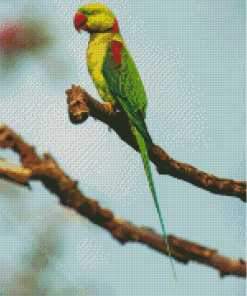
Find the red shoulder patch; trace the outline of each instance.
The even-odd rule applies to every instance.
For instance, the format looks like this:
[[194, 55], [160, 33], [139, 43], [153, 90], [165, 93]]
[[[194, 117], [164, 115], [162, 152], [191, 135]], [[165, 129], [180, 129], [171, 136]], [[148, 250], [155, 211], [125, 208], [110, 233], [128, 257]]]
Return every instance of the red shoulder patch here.
[[113, 58], [117, 65], [117, 68], [120, 68], [121, 66], [121, 50], [122, 44], [120, 42], [116, 41], [113, 41], [111, 45], [111, 49], [113, 54]]

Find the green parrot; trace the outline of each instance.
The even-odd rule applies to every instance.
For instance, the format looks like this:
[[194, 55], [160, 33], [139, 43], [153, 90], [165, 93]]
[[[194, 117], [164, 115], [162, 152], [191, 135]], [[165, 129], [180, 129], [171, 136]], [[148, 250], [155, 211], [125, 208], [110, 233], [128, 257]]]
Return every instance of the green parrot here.
[[102, 4], [93, 3], [79, 8], [74, 17], [74, 25], [76, 30], [80, 33], [82, 29], [90, 33], [90, 39], [87, 51], [87, 67], [99, 94], [111, 110], [118, 109], [126, 113], [129, 119], [132, 132], [136, 138], [144, 165], [147, 177], [152, 194], [159, 217], [173, 270], [175, 279], [176, 277], [169, 246], [157, 198], [149, 163], [149, 158], [146, 143], [152, 140], [147, 130], [146, 125], [144, 120], [146, 116], [147, 99], [144, 87], [137, 69], [129, 53], [125, 43], [120, 33], [117, 20], [113, 12]]

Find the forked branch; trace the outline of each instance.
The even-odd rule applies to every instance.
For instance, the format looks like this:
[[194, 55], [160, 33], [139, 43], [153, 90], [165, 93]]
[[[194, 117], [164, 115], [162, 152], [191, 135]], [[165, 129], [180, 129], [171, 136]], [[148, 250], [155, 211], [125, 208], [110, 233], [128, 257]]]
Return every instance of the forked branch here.
[[[62, 170], [51, 156], [47, 152], [42, 159], [37, 155], [33, 147], [29, 145], [18, 135], [7, 126], [0, 126], [0, 148], [10, 148], [20, 155], [21, 164], [16, 164], [10, 163], [0, 158], [0, 175], [1, 177], [23, 185], [29, 186], [29, 181], [34, 180], [40, 180], [48, 190], [57, 195], [60, 200], [61, 204], [74, 209], [81, 215], [110, 232], [112, 236], [122, 244], [129, 242], [136, 242], [141, 243], [164, 254], [168, 255], [167, 249], [164, 240], [163, 234], [159, 234], [149, 228], [136, 226], [130, 222], [114, 215], [111, 211], [100, 206], [98, 202], [87, 197], [78, 189], [77, 182], [70, 179]], [[172, 257], [178, 261], [187, 264], [192, 261], [207, 265], [219, 270], [220, 276], [232, 275], [240, 277], [246, 277], [246, 262], [241, 259], [235, 259], [222, 256], [215, 250], [176, 237], [168, 234], [168, 239]]]

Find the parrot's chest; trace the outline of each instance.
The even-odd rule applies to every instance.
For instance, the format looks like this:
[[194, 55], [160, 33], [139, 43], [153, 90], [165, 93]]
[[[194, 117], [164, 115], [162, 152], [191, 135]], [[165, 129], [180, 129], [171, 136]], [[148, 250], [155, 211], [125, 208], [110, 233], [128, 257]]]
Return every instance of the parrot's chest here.
[[95, 82], [99, 83], [104, 80], [103, 78], [102, 69], [104, 61], [104, 58], [106, 54], [108, 40], [102, 36], [102, 38], [96, 38], [92, 41], [90, 40], [87, 51], [87, 62], [88, 70], [92, 78]]

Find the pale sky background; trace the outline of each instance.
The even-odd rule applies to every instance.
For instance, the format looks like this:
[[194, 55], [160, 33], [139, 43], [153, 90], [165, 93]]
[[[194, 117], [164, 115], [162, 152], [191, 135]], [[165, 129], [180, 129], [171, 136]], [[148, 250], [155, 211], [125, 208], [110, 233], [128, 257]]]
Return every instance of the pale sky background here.
[[[246, 109], [245, 105], [246, 87], [246, 22], [245, 1], [154, 0], [114, 1], [100, 1], [115, 13], [124, 39], [141, 75], [148, 96], [147, 125], [154, 142], [162, 147], [171, 157], [222, 178], [246, 180]], [[100, 99], [86, 68], [86, 52], [89, 35], [85, 32], [78, 34], [73, 26], [73, 15], [79, 7], [92, 2], [69, 0], [23, 1], [0, 1], [0, 20], [21, 16], [26, 5], [31, 3], [35, 17], [43, 20], [55, 41], [52, 48], [38, 56], [23, 57], [9, 73], [7, 80], [2, 67], [0, 78], [0, 122], [9, 125], [41, 154], [48, 150], [71, 179], [79, 180], [79, 189], [115, 213], [137, 225], [149, 227], [161, 233], [161, 227], [146, 178], [140, 155], [120, 140], [117, 135], [101, 122], [90, 118], [82, 125], [72, 125], [68, 118], [65, 90], [76, 84], [84, 88], [94, 97]], [[169, 295], [242, 296], [246, 293], [245, 280], [235, 277], [220, 278], [215, 269], [195, 263], [184, 265], [174, 261], [178, 282], [174, 280], [169, 258], [139, 244], [127, 244], [122, 246], [104, 230], [60, 205], [56, 196], [50, 194], [37, 182], [31, 182], [32, 192], [1, 180], [0, 219], [0, 295], [20, 295], [21, 282], [30, 282], [29, 295], [112, 295], [120, 296]], [[159, 175], [152, 164], [153, 177], [167, 233], [217, 250], [223, 255], [246, 260], [246, 217], [245, 204], [235, 197], [215, 195], [169, 176]], [[0, 156], [18, 163], [18, 157], [11, 152], [0, 150]]]

